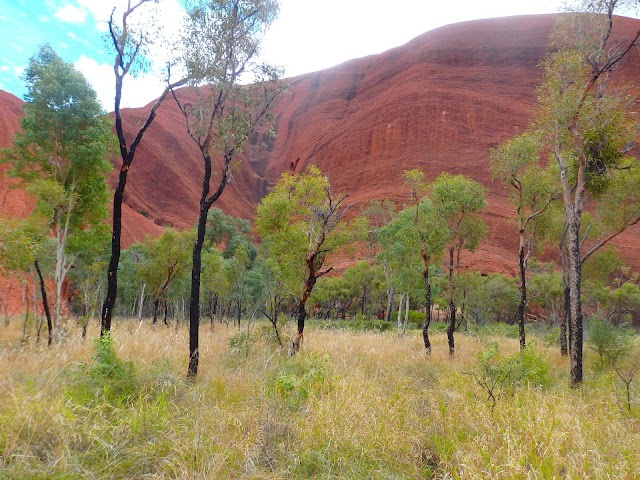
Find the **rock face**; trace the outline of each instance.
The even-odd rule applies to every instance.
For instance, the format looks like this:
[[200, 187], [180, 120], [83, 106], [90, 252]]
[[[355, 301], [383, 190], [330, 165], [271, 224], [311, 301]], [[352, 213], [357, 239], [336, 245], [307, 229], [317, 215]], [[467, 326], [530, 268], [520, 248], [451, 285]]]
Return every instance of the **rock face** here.
[[[514, 215], [507, 201], [507, 191], [491, 181], [489, 170], [489, 150], [526, 127], [535, 104], [535, 91], [541, 77], [540, 62], [548, 47], [548, 38], [555, 15], [491, 19], [451, 25], [430, 31], [402, 46], [377, 55], [350, 61], [329, 69], [290, 79], [291, 88], [274, 106], [276, 139], [254, 138], [254, 144], [267, 143], [268, 150], [254, 150], [246, 155], [216, 206], [235, 216], [252, 217], [256, 206], [285, 170], [298, 160], [297, 172], [314, 163], [327, 174], [337, 191], [349, 193], [352, 199], [364, 207], [369, 200], [388, 198], [401, 205], [410, 198], [401, 178], [403, 170], [421, 166], [430, 181], [443, 172], [469, 175], [489, 189], [489, 204], [484, 217], [490, 224], [489, 236], [477, 252], [464, 258], [465, 266], [483, 271], [514, 272], [516, 243], [514, 226], [508, 220]], [[169, 224], [183, 229], [196, 223], [202, 167], [198, 151], [185, 133], [182, 118], [170, 99], [159, 110], [158, 117], [146, 133], [130, 171], [124, 202], [130, 208], [124, 215], [125, 245]], [[640, 264], [639, 228], [633, 228], [617, 242], [625, 259], [638, 269]], [[20, 104], [0, 95], [2, 122], [9, 122], [7, 130], [18, 128], [14, 117]], [[626, 80], [640, 79], [640, 59], [637, 51], [621, 69]], [[146, 109], [126, 111], [125, 124], [132, 133]], [[638, 20], [619, 19], [618, 35], [626, 35], [640, 27]], [[179, 94], [189, 96], [186, 89]]]

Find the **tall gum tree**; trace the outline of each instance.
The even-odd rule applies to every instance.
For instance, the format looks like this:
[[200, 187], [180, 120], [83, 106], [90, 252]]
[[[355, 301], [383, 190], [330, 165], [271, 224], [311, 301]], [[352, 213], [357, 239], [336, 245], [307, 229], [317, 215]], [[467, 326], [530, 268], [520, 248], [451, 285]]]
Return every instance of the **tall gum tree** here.
[[486, 223], [480, 218], [478, 212], [486, 207], [486, 189], [478, 183], [466, 177], [459, 175], [451, 175], [446, 173], [439, 176], [429, 187], [431, 201], [435, 210], [435, 215], [445, 223], [446, 236], [445, 249], [448, 254], [448, 314], [449, 324], [447, 332], [449, 352], [452, 357], [455, 351], [454, 334], [456, 328], [455, 277], [455, 271], [459, 269], [461, 254], [462, 250], [474, 251], [486, 234], [487, 228]]
[[[279, 13], [278, 0], [194, 0], [187, 3], [188, 18], [181, 40], [182, 57], [190, 82], [189, 96], [177, 92], [171, 87], [173, 97], [185, 121], [186, 131], [199, 150], [203, 167], [197, 226], [197, 236], [193, 246], [193, 252], [189, 314], [189, 360], [187, 376], [193, 379], [197, 374], [199, 355], [200, 290], [202, 260], [202, 249], [205, 241], [208, 212], [232, 179], [233, 168], [246, 148], [249, 139], [257, 131], [269, 117], [270, 106], [285, 88], [278, 82], [279, 68], [256, 62], [263, 36]], [[211, 185], [215, 160], [222, 159], [217, 184]], [[252, 82], [242, 85], [242, 80]]]
[[48, 225], [55, 237], [54, 298], [53, 327], [55, 334], [60, 333], [63, 304], [63, 284], [78, 252], [74, 251], [72, 239], [97, 226], [107, 215], [108, 188], [104, 177], [111, 167], [107, 159], [113, 144], [110, 122], [97, 100], [95, 92], [80, 72], [60, 58], [49, 45], [44, 45], [31, 60], [25, 74], [28, 91], [22, 121], [22, 131], [16, 135], [13, 146], [5, 155], [12, 165], [11, 174], [19, 177], [36, 200], [35, 215], [48, 218]]
[[422, 264], [422, 275], [425, 286], [425, 321], [422, 332], [426, 353], [430, 356], [431, 346], [428, 331], [432, 318], [432, 287], [429, 273], [431, 265], [441, 260], [446, 239], [446, 231], [443, 219], [433, 206], [432, 202], [427, 198], [420, 199], [420, 194], [428, 191], [428, 185], [424, 183], [424, 172], [420, 169], [412, 169], [404, 172], [405, 183], [410, 187], [414, 204], [413, 227], [419, 239], [419, 247]]
[[119, 169], [118, 180], [113, 196], [113, 206], [111, 252], [107, 273], [107, 291], [101, 314], [101, 334], [110, 331], [113, 312], [116, 299], [118, 283], [117, 277], [121, 251], [122, 205], [129, 171], [132, 165], [137, 149], [141, 142], [145, 133], [155, 119], [157, 111], [171, 90], [185, 84], [187, 79], [183, 78], [167, 85], [150, 109], [137, 123], [141, 127], [132, 135], [128, 135], [123, 125], [121, 104], [125, 78], [143, 67], [148, 60], [149, 48], [154, 41], [154, 33], [144, 27], [135, 32], [131, 27], [131, 17], [146, 6], [157, 2], [157, 0], [128, 0], [120, 22], [116, 22], [114, 9], [108, 22], [109, 36], [115, 55], [114, 63], [115, 89], [114, 104], [115, 128], [122, 162]]
[[518, 264], [520, 296], [516, 320], [519, 330], [520, 350], [526, 347], [525, 316], [527, 305], [527, 266], [536, 244], [544, 233], [548, 218], [544, 217], [552, 203], [560, 197], [555, 179], [555, 173], [548, 168], [544, 169], [539, 165], [540, 151], [539, 142], [532, 133], [526, 132], [507, 141], [491, 152], [491, 167], [494, 177], [511, 190], [510, 201], [515, 208], [518, 233]]
[[292, 345], [293, 352], [298, 351], [302, 343], [306, 317], [306, 304], [318, 279], [331, 271], [333, 267], [326, 265], [328, 255], [350, 244], [365, 232], [363, 221], [359, 218], [347, 223], [344, 218], [352, 204], [346, 204], [347, 194], [334, 194], [327, 177], [315, 166], [311, 166], [305, 173], [295, 175], [285, 172], [268, 195], [264, 197], [257, 210], [255, 220], [257, 230], [261, 237], [266, 251], [276, 262], [289, 280], [289, 289], [296, 298], [297, 333]]
[[567, 267], [570, 368], [571, 386], [581, 386], [583, 379], [583, 322], [581, 296], [582, 270], [581, 246], [584, 234], [582, 219], [586, 201], [590, 193], [595, 198], [605, 189], [618, 187], [609, 183], [610, 173], [623, 169], [631, 169], [635, 162], [630, 156], [637, 134], [637, 115], [632, 113], [631, 102], [620, 94], [620, 84], [615, 89], [611, 80], [615, 77], [617, 65], [637, 49], [640, 30], [624, 39], [614, 35], [614, 26], [617, 22], [613, 12], [628, 1], [580, 1], [573, 13], [561, 16], [553, 35], [555, 51], [544, 61], [544, 78], [539, 94], [541, 109], [538, 125], [545, 133], [545, 140], [558, 165], [566, 227], [564, 239]]

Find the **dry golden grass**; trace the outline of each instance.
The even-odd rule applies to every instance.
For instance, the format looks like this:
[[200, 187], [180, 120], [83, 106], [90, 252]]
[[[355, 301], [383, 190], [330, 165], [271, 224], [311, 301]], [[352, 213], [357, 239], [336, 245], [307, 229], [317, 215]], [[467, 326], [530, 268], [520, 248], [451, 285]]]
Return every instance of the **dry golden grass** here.
[[90, 338], [83, 342], [75, 330], [62, 345], [20, 345], [21, 331], [17, 323], [0, 328], [0, 474], [0, 478], [183, 478], [187, 479], [388, 478], [640, 478], [640, 421], [636, 410], [630, 416], [622, 405], [613, 374], [588, 371], [588, 381], [580, 392], [567, 387], [567, 363], [554, 350], [538, 346], [551, 363], [553, 383], [548, 387], [516, 386], [492, 405], [470, 374], [488, 340], [498, 341], [503, 356], [517, 353], [517, 340], [457, 335], [457, 355], [452, 361], [448, 356], [445, 335], [433, 335], [433, 357], [426, 359], [418, 332], [400, 338], [393, 333], [376, 334], [309, 329], [302, 352], [290, 358], [267, 341], [268, 327], [255, 326], [248, 350], [234, 327], [201, 328], [201, 366], [196, 384], [185, 382], [187, 331], [127, 321], [113, 324], [113, 342], [119, 358], [132, 363], [135, 369], [113, 384], [90, 376], [94, 353], [95, 323]]

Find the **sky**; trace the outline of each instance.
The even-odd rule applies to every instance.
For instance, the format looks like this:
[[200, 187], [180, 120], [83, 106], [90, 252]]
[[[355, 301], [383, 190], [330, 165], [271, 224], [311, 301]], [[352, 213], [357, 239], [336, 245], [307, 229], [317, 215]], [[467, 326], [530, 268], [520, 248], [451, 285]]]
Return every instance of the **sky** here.
[[[284, 67], [286, 77], [324, 69], [348, 60], [382, 52], [405, 43], [425, 32], [444, 25], [481, 18], [558, 12], [564, 0], [458, 0], [451, 3], [434, 0], [281, 0], [280, 15], [263, 40], [261, 56], [263, 60]], [[42, 44], [49, 43], [64, 60], [73, 63], [93, 85], [106, 111], [113, 111], [113, 55], [105, 42], [108, 18], [114, 5], [122, 8], [126, 0], [0, 0], [0, 79], [0, 88], [22, 98], [27, 91], [22, 76], [28, 62]], [[156, 98], [163, 89], [162, 81], [153, 69], [144, 75], [125, 79], [123, 106], [141, 106]], [[156, 14], [167, 36], [177, 29], [176, 19], [181, 17], [183, 0], [160, 0]], [[164, 65], [165, 51], [151, 53], [158, 66]], [[139, 20], [149, 22], [146, 11]]]

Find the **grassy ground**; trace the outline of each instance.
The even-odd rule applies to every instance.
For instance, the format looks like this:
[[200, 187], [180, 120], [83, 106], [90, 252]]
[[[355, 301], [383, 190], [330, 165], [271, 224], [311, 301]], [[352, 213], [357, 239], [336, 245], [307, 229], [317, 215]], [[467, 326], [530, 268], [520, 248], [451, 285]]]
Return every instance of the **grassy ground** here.
[[594, 371], [587, 351], [587, 382], [580, 392], [568, 388], [568, 362], [538, 340], [537, 350], [551, 366], [549, 386], [541, 387], [521, 382], [503, 390], [494, 405], [470, 373], [480, 374], [478, 356], [488, 342], [497, 341], [503, 357], [517, 353], [517, 339], [484, 335], [457, 335], [457, 357], [449, 359], [444, 334], [434, 334], [432, 358], [425, 358], [418, 331], [399, 338], [394, 332], [364, 333], [309, 328], [302, 353], [289, 357], [272, 346], [268, 326], [256, 326], [247, 349], [246, 335], [231, 326], [201, 329], [201, 366], [196, 384], [185, 382], [187, 328], [157, 328], [131, 321], [114, 323], [112, 340], [119, 359], [109, 357], [108, 347], [97, 360], [94, 338], [83, 342], [75, 332], [61, 345], [20, 345], [20, 326], [0, 327], [0, 479], [150, 478], [221, 479], [351, 478], [355, 479], [442, 478], [640, 478], [640, 413], [637, 408], [629, 414], [615, 375], [605, 370]]

